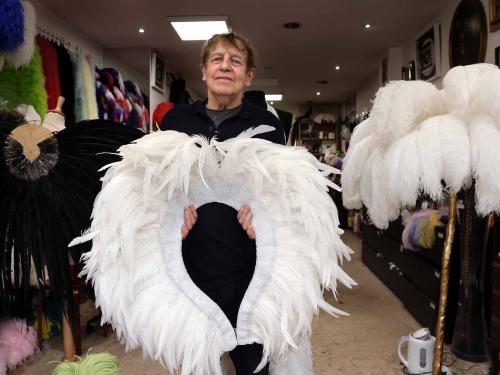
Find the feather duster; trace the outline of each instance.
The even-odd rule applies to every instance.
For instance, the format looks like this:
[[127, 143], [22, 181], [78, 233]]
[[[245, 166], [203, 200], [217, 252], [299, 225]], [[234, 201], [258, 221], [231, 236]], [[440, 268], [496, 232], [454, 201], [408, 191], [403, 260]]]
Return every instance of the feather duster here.
[[20, 69], [15, 69], [7, 62], [4, 68], [0, 73], [0, 96], [9, 101], [10, 105], [15, 107], [21, 104], [32, 104], [36, 111], [43, 117], [47, 111], [47, 93], [45, 89], [45, 81], [40, 54], [37, 47], [32, 59], [27, 66]]
[[19, 0], [5, 0], [0, 3], [0, 53], [13, 52], [24, 40], [24, 25], [23, 8]]
[[486, 115], [480, 115], [471, 119], [469, 126], [469, 132], [473, 170], [473, 176], [476, 181], [476, 210], [480, 215], [485, 216], [491, 212], [495, 212], [500, 213], [500, 178], [497, 172], [500, 161], [500, 129], [497, 123], [490, 117]]
[[446, 113], [446, 104], [442, 95], [436, 87], [430, 83], [422, 81], [392, 81], [377, 91], [370, 117], [370, 126], [374, 127], [375, 134], [386, 147], [396, 140], [404, 136], [415, 129], [422, 121], [430, 117]]
[[[92, 121], [77, 124], [53, 135], [42, 127], [37, 125], [25, 125], [44, 133], [37, 145], [39, 156], [27, 158], [23, 152], [23, 145], [16, 132], [22, 127], [15, 128], [10, 134], [2, 134], [0, 140], [2, 147], [0, 154], [0, 211], [2, 215], [0, 219], [0, 239], [2, 256], [0, 258], [0, 302], [0, 309], [26, 317], [31, 315], [31, 304], [28, 297], [30, 270], [30, 262], [25, 260], [33, 258], [38, 280], [50, 279], [50, 287], [60, 311], [65, 311], [65, 300], [68, 304], [68, 311], [72, 311], [72, 298], [64, 298], [72, 295], [67, 244], [89, 226], [93, 202], [101, 186], [99, 169], [110, 162], [117, 160], [117, 156], [112, 154], [120, 146], [142, 136], [141, 132], [119, 124], [103, 121]], [[15, 307], [8, 304], [10, 294], [16, 290], [24, 297], [17, 301], [24, 311], [12, 311]], [[73, 259], [78, 260], [85, 247], [74, 247], [71, 252]], [[14, 263], [14, 276], [11, 272], [11, 263]]]
[[[320, 308], [335, 316], [346, 314], [323, 301], [322, 288], [336, 290], [338, 281], [349, 287], [355, 283], [341, 268], [342, 258], [349, 259], [351, 251], [341, 240], [336, 207], [327, 192], [328, 187], [335, 187], [325, 176], [332, 172], [333, 168], [321, 164], [304, 149], [287, 147], [248, 137], [269, 130], [264, 125], [224, 142], [168, 131], [146, 135], [135, 143], [120, 147], [121, 161], [110, 166], [104, 178], [103, 188], [94, 204], [92, 225], [85, 238], [74, 240], [73, 245], [92, 238], [92, 250], [84, 256], [85, 266], [83, 272], [93, 284], [104, 321], [110, 322], [128, 350], [141, 346], [146, 356], [158, 360], [172, 373], [178, 371], [182, 374], [221, 374], [220, 356], [239, 344], [262, 343], [264, 351], [260, 368], [270, 359], [273, 374], [282, 374], [279, 369], [294, 362], [292, 374], [310, 374], [310, 353], [307, 346], [311, 330], [311, 320]], [[189, 277], [183, 263], [180, 230], [183, 220], [183, 208], [190, 202], [197, 207], [210, 202], [218, 202], [239, 208], [244, 202], [250, 206], [254, 215], [253, 224], [257, 234], [257, 261], [254, 275], [239, 309], [236, 332], [220, 308], [198, 288]]]
[[26, 323], [22, 320], [16, 319], [14, 320], [6, 320], [0, 322], [0, 358], [3, 357], [3, 365], [2, 363], [2, 359], [0, 359], [0, 375], [6, 367], [11, 370], [21, 364], [24, 360], [38, 352], [37, 338], [36, 333], [32, 327], [26, 325]]
[[36, 12], [32, 4], [27, 1], [21, 1], [23, 9], [24, 21], [24, 41], [15, 51], [6, 55], [6, 58], [9, 63], [16, 68], [16, 69], [29, 64], [33, 57], [35, 49], [36, 23]]

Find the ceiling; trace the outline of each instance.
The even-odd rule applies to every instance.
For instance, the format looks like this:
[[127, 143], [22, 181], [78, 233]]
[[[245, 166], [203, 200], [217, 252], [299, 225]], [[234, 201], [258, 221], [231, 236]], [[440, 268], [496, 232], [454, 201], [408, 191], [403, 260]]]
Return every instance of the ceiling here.
[[[203, 43], [198, 41], [182, 42], [167, 21], [168, 16], [213, 15], [228, 15], [232, 30], [249, 38], [257, 51], [257, 79], [278, 79], [278, 86], [256, 87], [270, 93], [284, 93], [284, 102], [292, 104], [309, 102], [339, 102], [349, 96], [369, 77], [376, 71], [380, 60], [389, 47], [398, 46], [411, 38], [449, 4], [450, 0], [258, 0], [251, 1], [225, 0], [180, 0], [176, 1], [154, 0], [85, 0], [37, 0], [67, 22], [121, 59], [138, 72], [148, 76], [149, 63], [148, 50], [157, 49], [165, 58], [170, 70], [183, 77], [198, 96], [204, 96], [205, 91], [199, 67], [199, 54]], [[281, 25], [290, 21], [301, 22], [302, 28], [295, 30], [284, 29]], [[368, 23], [374, 26], [367, 31], [363, 26]], [[328, 84], [318, 85], [318, 80], [327, 80]], [[140, 26], [146, 30], [144, 34], [137, 33]], [[335, 65], [341, 65], [340, 71], [335, 71]], [[317, 91], [321, 91], [321, 96], [316, 96]]]

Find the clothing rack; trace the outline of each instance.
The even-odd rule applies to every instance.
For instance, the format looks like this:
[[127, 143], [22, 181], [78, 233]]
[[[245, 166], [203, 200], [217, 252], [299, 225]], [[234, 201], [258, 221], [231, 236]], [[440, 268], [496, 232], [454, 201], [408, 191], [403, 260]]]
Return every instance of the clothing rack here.
[[67, 39], [56, 34], [38, 25], [37, 26], [37, 30], [38, 34], [59, 46], [63, 47], [69, 52], [79, 55], [83, 54], [86, 56], [90, 56], [94, 61], [98, 65], [102, 64], [102, 56], [96, 56], [90, 53], [84, 53], [81, 47], [71, 42]]

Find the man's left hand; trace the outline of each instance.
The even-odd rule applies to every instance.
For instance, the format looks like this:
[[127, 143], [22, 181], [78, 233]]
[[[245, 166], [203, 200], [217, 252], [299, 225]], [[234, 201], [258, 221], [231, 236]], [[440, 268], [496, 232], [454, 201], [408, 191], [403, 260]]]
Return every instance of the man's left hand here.
[[247, 234], [250, 239], [253, 240], [256, 238], [255, 232], [253, 227], [251, 224], [253, 216], [253, 214], [250, 209], [247, 205], [243, 205], [244, 206], [241, 206], [239, 212], [238, 210], [237, 218], [240, 224]]

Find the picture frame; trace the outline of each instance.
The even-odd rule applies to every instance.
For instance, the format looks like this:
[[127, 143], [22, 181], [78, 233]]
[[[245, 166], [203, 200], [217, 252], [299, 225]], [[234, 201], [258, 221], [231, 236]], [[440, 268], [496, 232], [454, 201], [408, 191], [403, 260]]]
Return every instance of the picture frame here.
[[158, 53], [153, 51], [151, 55], [151, 87], [157, 91], [161, 93], [165, 93], [166, 75], [166, 66], [163, 57]]
[[489, 18], [490, 32], [492, 32], [497, 31], [500, 27], [500, 0], [489, 0]]
[[488, 23], [485, 10], [481, 0], [462, 0], [458, 5], [454, 13], [450, 28], [449, 45], [449, 58], [450, 68], [457, 66], [462, 66], [485, 62], [488, 34]]
[[425, 29], [420, 33], [415, 42], [416, 62], [416, 79], [428, 81], [433, 81], [441, 76], [441, 53], [440, 30], [440, 24], [437, 23]]
[[386, 56], [381, 62], [381, 86], [384, 86], [388, 81], [388, 60]]
[[410, 61], [409, 63], [401, 68], [402, 76], [402, 80], [406, 80], [407, 81], [416, 79], [415, 72], [415, 61]]

